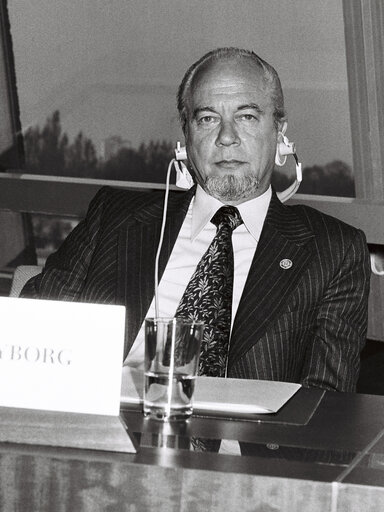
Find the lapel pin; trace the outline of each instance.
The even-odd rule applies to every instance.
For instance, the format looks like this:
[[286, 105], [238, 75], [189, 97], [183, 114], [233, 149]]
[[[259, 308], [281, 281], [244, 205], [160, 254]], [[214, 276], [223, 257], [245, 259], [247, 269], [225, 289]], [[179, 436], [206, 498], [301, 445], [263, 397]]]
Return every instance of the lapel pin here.
[[290, 259], [284, 259], [280, 261], [280, 267], [285, 270], [290, 269], [292, 267], [293, 263]]

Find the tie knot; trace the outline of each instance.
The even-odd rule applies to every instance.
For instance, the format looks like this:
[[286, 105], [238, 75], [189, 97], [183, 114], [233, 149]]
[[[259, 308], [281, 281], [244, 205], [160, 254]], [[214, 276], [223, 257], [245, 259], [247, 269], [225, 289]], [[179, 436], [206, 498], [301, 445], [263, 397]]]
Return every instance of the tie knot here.
[[232, 231], [243, 223], [241, 216], [237, 208], [232, 206], [227, 205], [220, 208], [212, 218], [211, 222], [218, 228], [224, 225], [228, 225]]

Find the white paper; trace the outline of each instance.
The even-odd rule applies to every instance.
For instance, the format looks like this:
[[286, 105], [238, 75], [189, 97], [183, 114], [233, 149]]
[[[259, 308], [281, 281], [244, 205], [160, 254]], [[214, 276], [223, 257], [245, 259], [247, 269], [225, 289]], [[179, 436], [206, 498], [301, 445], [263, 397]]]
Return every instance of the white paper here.
[[0, 406], [119, 416], [119, 411], [125, 323], [125, 308], [120, 306], [0, 297]]
[[301, 386], [300, 384], [272, 381], [227, 378], [223, 379], [202, 376], [198, 378], [196, 385], [194, 397], [194, 408], [197, 410], [208, 411], [225, 411], [237, 413], [262, 414], [276, 413], [297, 391]]

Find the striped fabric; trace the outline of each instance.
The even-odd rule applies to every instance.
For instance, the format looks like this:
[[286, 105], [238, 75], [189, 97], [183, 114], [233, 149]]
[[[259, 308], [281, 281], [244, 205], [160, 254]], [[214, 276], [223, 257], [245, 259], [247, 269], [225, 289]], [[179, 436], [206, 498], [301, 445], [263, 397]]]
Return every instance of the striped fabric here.
[[[282, 205], [274, 193], [268, 213], [234, 322], [230, 344], [228, 377], [262, 379], [300, 382], [304, 385], [344, 391], [354, 391], [359, 369], [359, 355], [365, 341], [370, 270], [368, 252], [364, 235], [361, 231], [308, 207]], [[154, 295], [154, 263], [160, 232], [164, 192], [141, 192], [117, 190], [105, 187], [92, 199], [86, 219], [77, 226], [58, 251], [49, 257], [43, 273], [29, 281], [23, 291], [22, 296], [123, 304], [127, 309], [126, 354], [130, 349]], [[160, 275], [164, 270], [194, 191], [170, 193], [167, 224], [160, 260]]]

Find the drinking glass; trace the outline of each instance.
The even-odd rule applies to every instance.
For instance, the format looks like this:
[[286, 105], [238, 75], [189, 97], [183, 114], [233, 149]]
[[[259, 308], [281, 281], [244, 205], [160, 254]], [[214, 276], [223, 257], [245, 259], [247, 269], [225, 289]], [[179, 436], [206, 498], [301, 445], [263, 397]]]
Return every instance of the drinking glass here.
[[201, 342], [204, 328], [203, 323], [179, 318], [150, 318], [145, 320], [145, 379], [143, 412], [145, 416], [163, 421], [174, 420], [184, 420], [192, 415], [193, 407], [193, 396], [199, 360]]

